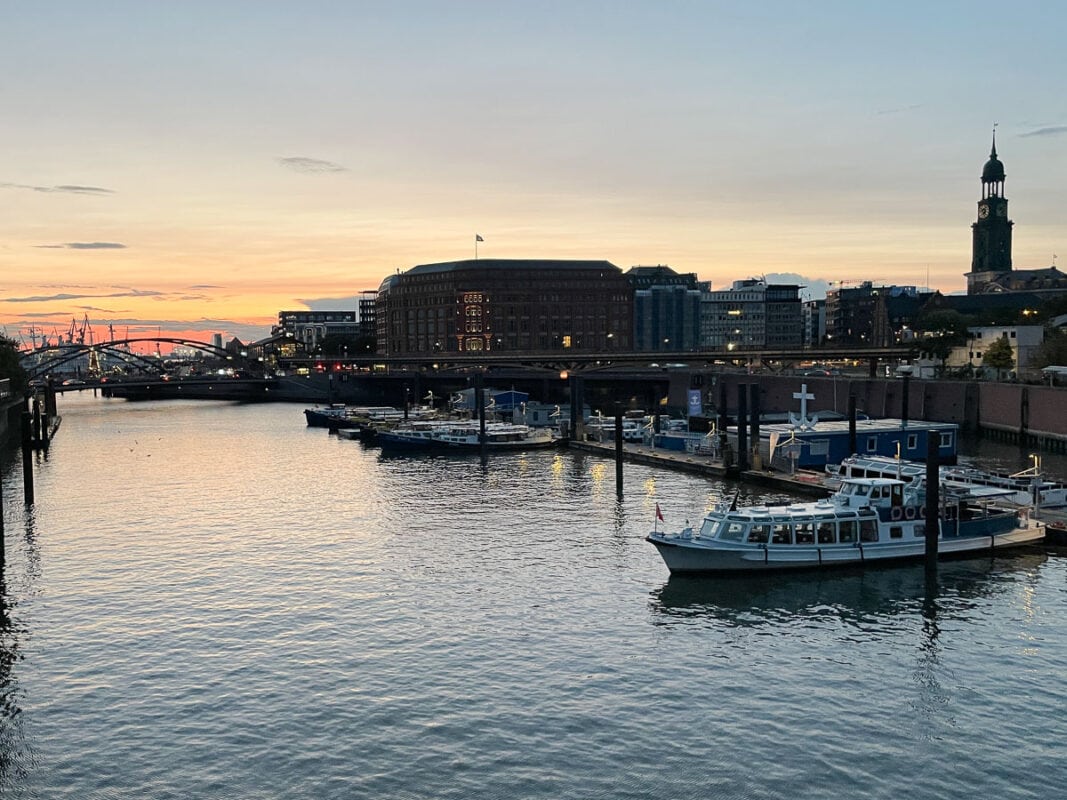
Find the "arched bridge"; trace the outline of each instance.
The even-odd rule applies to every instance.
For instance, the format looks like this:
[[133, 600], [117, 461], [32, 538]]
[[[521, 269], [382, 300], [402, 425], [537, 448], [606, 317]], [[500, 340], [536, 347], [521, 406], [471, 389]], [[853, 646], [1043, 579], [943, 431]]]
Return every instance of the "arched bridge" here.
[[228, 358], [231, 354], [223, 348], [197, 340], [169, 337], [141, 337], [119, 339], [92, 344], [76, 343], [65, 343], [38, 348], [20, 353], [19, 361], [31, 379], [38, 378], [53, 372], [68, 363], [87, 356], [91, 359], [94, 355], [105, 354], [143, 371], [158, 374], [164, 373], [164, 366], [158, 358], [135, 353], [130, 350], [130, 345], [141, 343], [168, 344], [184, 346], [221, 358]]

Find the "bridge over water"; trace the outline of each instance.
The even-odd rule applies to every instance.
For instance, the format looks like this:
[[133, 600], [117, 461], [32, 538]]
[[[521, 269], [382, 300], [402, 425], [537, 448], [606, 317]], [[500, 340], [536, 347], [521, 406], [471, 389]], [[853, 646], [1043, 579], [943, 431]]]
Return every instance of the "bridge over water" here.
[[158, 356], [146, 355], [132, 352], [131, 345], [146, 343], [157, 345], [168, 344], [187, 347], [221, 359], [229, 359], [233, 355], [224, 349], [211, 344], [191, 339], [168, 337], [138, 337], [120, 339], [88, 344], [77, 342], [69, 342], [40, 347], [20, 352], [19, 361], [31, 380], [59, 371], [66, 365], [85, 359], [91, 364], [102, 355], [114, 359], [135, 370], [155, 374], [163, 374], [167, 367]]

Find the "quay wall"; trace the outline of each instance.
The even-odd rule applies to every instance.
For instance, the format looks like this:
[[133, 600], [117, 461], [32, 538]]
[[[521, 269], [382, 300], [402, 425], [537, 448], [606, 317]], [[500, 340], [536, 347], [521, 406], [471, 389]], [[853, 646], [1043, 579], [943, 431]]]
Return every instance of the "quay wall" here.
[[[803, 384], [815, 398], [808, 401], [809, 412], [830, 411], [847, 414], [849, 393], [855, 394], [857, 411], [871, 416], [898, 418], [903, 415], [905, 383], [907, 387], [907, 415], [909, 419], [957, 423], [965, 431], [971, 431], [1022, 444], [1034, 444], [1055, 452], [1067, 452], [1067, 388], [1014, 383], [887, 379], [867, 379], [847, 377], [749, 375], [722, 373], [716, 377], [716, 385], [708, 394], [711, 405], [718, 404], [720, 383], [726, 386], [727, 413], [732, 416], [737, 412], [737, 384], [757, 384], [760, 388], [760, 407], [763, 414], [799, 411], [799, 400], [793, 398]], [[685, 393], [683, 389], [672, 393], [671, 405], [682, 405]]]
[[[857, 412], [874, 417], [901, 418], [906, 410], [908, 419], [957, 423], [962, 429], [1025, 445], [1034, 444], [1056, 452], [1067, 452], [1067, 388], [1015, 383], [870, 378], [854, 376], [809, 376], [754, 374], [694, 369], [643, 372], [574, 373], [582, 382], [579, 390], [589, 407], [606, 408], [608, 403], [621, 402], [627, 408], [661, 409], [678, 415], [686, 412], [689, 389], [700, 388], [707, 414], [715, 413], [724, 388], [727, 416], [736, 417], [739, 384], [758, 385], [760, 412], [781, 415], [799, 411], [799, 400], [792, 397], [804, 385], [814, 398], [808, 401], [809, 412], [830, 411], [847, 415], [850, 395], [855, 396]], [[470, 375], [442, 375], [416, 371], [376, 375], [309, 376], [280, 378], [273, 381], [218, 381], [207, 387], [180, 381], [132, 390], [109, 389], [116, 394], [142, 400], [184, 397], [191, 399], [230, 397], [243, 400], [392, 405], [422, 401], [430, 390], [437, 399], [470, 385]], [[553, 375], [517, 370], [512, 373], [486, 375], [486, 384], [526, 391], [541, 402], [569, 402], [573, 386]], [[666, 407], [658, 401], [666, 394]]]

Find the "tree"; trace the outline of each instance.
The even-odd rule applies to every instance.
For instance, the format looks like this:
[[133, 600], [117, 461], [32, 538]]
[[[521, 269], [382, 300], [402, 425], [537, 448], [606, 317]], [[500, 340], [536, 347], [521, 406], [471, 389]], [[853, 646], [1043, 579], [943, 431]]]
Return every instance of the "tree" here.
[[1007, 338], [1003, 337], [997, 339], [986, 349], [983, 359], [983, 366], [997, 370], [997, 379], [1001, 378], [1004, 371], [1013, 369], [1015, 362], [1013, 350]]
[[922, 334], [915, 344], [922, 354], [934, 359], [944, 362], [953, 349], [966, 343], [969, 319], [957, 311], [950, 309], [937, 309], [920, 315], [915, 321], [914, 329]]
[[1047, 366], [1067, 366], [1067, 329], [1059, 328], [1046, 328], [1043, 341], [1031, 356], [1029, 366], [1037, 370]]
[[11, 379], [11, 391], [16, 394], [21, 394], [28, 385], [28, 376], [19, 362], [19, 354], [16, 342], [0, 336], [0, 379]]

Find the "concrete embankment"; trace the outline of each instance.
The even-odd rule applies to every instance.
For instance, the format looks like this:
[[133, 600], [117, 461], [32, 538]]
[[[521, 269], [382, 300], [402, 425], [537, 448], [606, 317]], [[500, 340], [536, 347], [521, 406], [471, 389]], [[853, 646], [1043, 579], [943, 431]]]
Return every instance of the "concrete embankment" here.
[[[792, 397], [803, 383], [815, 397], [808, 409], [847, 414], [849, 397], [854, 395], [858, 412], [874, 417], [898, 418], [906, 415], [909, 419], [956, 423], [963, 430], [1041, 448], [1050, 452], [1067, 452], [1067, 388], [1015, 383], [961, 381], [861, 379], [846, 377], [744, 375], [739, 373], [724, 373], [717, 377], [725, 391], [728, 412], [736, 407], [738, 384], [759, 385], [761, 411], [765, 413], [797, 412], [797, 401]], [[680, 402], [686, 389], [672, 387], [672, 405], [675, 392]], [[717, 385], [713, 402], [722, 390]]]
[[[720, 461], [706, 456], [652, 447], [640, 444], [624, 443], [622, 453], [623, 461], [686, 472], [716, 479], [728, 478], [790, 492], [824, 498], [831, 492], [821, 483], [821, 476], [815, 473], [800, 471], [792, 475], [772, 471], [756, 470], [739, 471], [734, 467], [728, 467]], [[611, 443], [569, 440], [568, 449], [592, 453], [613, 461], [616, 456], [615, 444]]]

